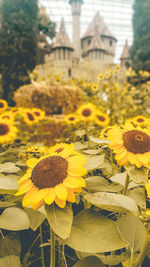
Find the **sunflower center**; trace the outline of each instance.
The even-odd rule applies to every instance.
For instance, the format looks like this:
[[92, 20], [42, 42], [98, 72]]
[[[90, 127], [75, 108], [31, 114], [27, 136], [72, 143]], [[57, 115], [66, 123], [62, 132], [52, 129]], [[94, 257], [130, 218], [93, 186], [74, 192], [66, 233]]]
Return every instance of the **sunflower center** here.
[[34, 112], [34, 113], [36, 116], [40, 116], [40, 112], [36, 112], [38, 111]]
[[69, 118], [70, 121], [74, 121], [76, 119], [73, 117], [69, 117]]
[[144, 119], [140, 118], [139, 119], [138, 117], [137, 122], [144, 122]]
[[149, 137], [146, 133], [136, 130], [132, 130], [123, 134], [124, 147], [125, 146], [127, 150], [127, 151], [131, 152], [135, 154], [143, 154], [150, 151], [150, 135]]
[[34, 121], [34, 117], [31, 113], [27, 112], [28, 119], [31, 121]]
[[63, 180], [67, 177], [68, 163], [65, 159], [59, 156], [53, 156], [46, 158], [39, 162], [34, 168], [32, 172], [31, 179], [35, 186], [39, 189], [54, 187], [59, 184], [63, 182]]
[[7, 134], [9, 132], [9, 128], [8, 125], [1, 123], [0, 124], [0, 136], [3, 135]]
[[99, 116], [98, 114], [97, 118], [101, 121], [105, 121], [107, 119], [103, 116]]
[[0, 108], [3, 108], [4, 107], [4, 103], [0, 102]]
[[90, 116], [91, 114], [91, 110], [89, 109], [85, 109], [82, 111], [82, 115], [86, 117]]

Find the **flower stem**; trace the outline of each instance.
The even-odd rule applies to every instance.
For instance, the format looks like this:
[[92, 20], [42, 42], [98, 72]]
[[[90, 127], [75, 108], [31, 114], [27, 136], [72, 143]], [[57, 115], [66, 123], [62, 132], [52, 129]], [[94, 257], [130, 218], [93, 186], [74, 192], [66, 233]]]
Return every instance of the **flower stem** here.
[[124, 187], [123, 194], [123, 195], [127, 195], [126, 194], [128, 188], [129, 182], [129, 175], [127, 174]]
[[55, 264], [55, 235], [52, 229], [51, 228], [50, 226], [50, 238], [51, 242], [50, 251], [50, 267], [56, 267]]
[[[44, 250], [42, 246], [41, 248], [41, 257], [42, 263], [42, 267], [45, 267], [44, 256]], [[43, 240], [42, 231], [42, 225], [40, 225], [39, 229], [40, 227], [40, 240], [41, 246], [43, 244]]]
[[149, 246], [150, 243], [149, 236], [147, 236], [144, 243], [139, 255], [138, 256], [137, 261], [135, 265], [135, 267], [139, 267], [142, 263], [147, 253]]

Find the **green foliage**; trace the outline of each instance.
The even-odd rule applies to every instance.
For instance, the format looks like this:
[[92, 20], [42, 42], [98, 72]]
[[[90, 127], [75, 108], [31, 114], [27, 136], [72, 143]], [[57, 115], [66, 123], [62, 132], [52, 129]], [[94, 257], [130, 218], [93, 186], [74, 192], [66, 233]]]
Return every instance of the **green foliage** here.
[[36, 48], [37, 42], [36, 38], [37, 32], [37, 15], [38, 9], [37, 4], [37, 0], [31, 0], [33, 1], [25, 0], [6, 0], [2, 2], [1, 13], [2, 26], [0, 32], [0, 48], [1, 62], [0, 69], [2, 74], [3, 84], [3, 98], [9, 101], [10, 105], [13, 103], [13, 95], [14, 91], [22, 85], [30, 82], [28, 72], [32, 70], [35, 66], [36, 62]]
[[56, 33], [56, 24], [50, 20], [49, 16], [46, 13], [44, 8], [40, 8], [38, 16], [38, 29], [39, 33], [41, 33], [52, 39], [53, 38], [55, 37]]
[[149, 24], [150, 26], [149, 20], [150, 0], [143, 1], [139, 0], [136, 0], [134, 6], [133, 25], [134, 36], [134, 40], [133, 45], [131, 49], [131, 56], [133, 64], [133, 67], [137, 70], [145, 70], [150, 71], [150, 29]]

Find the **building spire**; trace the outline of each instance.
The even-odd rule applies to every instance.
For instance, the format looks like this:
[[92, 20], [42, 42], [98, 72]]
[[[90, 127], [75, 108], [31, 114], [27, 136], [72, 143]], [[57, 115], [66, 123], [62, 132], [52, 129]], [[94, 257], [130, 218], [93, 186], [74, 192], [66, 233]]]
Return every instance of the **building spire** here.
[[83, 5], [83, 0], [70, 0], [69, 2], [71, 6], [72, 10], [72, 21], [73, 37], [73, 44], [75, 51], [75, 55], [76, 57], [80, 57], [81, 44], [80, 41], [80, 24], [81, 8], [82, 3]]
[[123, 51], [120, 58], [121, 60], [124, 59], [129, 59], [130, 57], [129, 49], [128, 40], [126, 40], [123, 50]]
[[66, 31], [64, 20], [62, 17], [61, 21], [60, 28], [56, 38], [56, 40], [52, 47], [52, 48], [61, 47], [65, 47], [73, 49], [73, 48], [70, 42], [68, 35]]

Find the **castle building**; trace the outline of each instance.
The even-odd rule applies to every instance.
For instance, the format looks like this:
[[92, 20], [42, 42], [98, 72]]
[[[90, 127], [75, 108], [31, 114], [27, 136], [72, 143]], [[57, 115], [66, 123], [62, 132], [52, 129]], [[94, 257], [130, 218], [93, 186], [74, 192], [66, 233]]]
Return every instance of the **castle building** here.
[[70, 0], [69, 2], [71, 6], [72, 14], [72, 43], [71, 43], [68, 35], [65, 28], [65, 24], [62, 18], [60, 28], [55, 41], [52, 45], [51, 53], [45, 56], [45, 64], [39, 66], [41, 75], [45, 76], [50, 73], [51, 69], [54, 69], [56, 73], [60, 72], [64, 72], [64, 78], [67, 80], [72, 78], [76, 78], [83, 77], [88, 80], [96, 80], [99, 73], [104, 71], [110, 67], [114, 64], [114, 58], [117, 39], [116, 39], [107, 26], [99, 12], [96, 13], [93, 19], [89, 25], [86, 31], [82, 37], [80, 35], [80, 24], [81, 12], [83, 0]]

